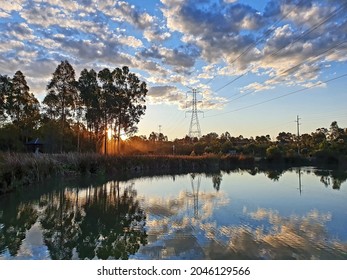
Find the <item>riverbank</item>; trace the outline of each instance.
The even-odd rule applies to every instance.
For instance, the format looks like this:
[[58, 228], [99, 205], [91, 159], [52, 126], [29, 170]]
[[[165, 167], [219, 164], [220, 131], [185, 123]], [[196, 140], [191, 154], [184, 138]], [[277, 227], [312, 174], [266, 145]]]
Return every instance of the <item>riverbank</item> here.
[[[76, 153], [60, 154], [34, 154], [2, 153], [0, 156], [0, 194], [13, 191], [18, 188], [28, 186], [52, 176], [74, 176], [99, 174], [125, 176], [129, 177], [150, 174], [156, 175], [195, 172], [209, 172], [221, 170], [228, 170], [237, 168], [244, 169], [257, 167], [264, 168], [285, 168], [297, 166], [316, 166], [325, 163], [314, 159], [309, 159], [298, 157], [275, 159], [258, 159], [253, 157], [240, 155], [217, 155], [211, 154], [199, 156], [146, 155], [132, 156], [108, 156], [92, 153], [86, 153], [80, 154]], [[344, 159], [340, 165], [345, 166], [347, 161]], [[339, 165], [339, 161], [333, 163]]]

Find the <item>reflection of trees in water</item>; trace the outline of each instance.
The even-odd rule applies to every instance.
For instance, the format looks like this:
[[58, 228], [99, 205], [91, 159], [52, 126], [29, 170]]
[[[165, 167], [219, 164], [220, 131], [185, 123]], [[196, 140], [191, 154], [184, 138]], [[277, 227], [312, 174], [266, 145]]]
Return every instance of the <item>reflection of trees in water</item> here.
[[30, 229], [32, 225], [36, 222], [38, 215], [37, 211], [29, 204], [21, 204], [17, 207], [10, 207], [1, 213], [0, 218], [0, 254], [5, 252], [7, 248], [11, 256], [16, 256], [19, 250], [23, 240], [26, 235], [26, 231]]
[[212, 185], [214, 189], [218, 192], [220, 189], [221, 184], [223, 177], [223, 175], [221, 171], [214, 173], [208, 173], [205, 175], [208, 179], [210, 176], [212, 179]]
[[[327, 187], [331, 187], [334, 189], [339, 190], [342, 184], [347, 181], [347, 172], [340, 170], [325, 170], [313, 169], [313, 172], [315, 175], [320, 177], [320, 181]], [[290, 171], [294, 171], [298, 174], [299, 188], [301, 191], [301, 177], [304, 173], [309, 174], [312, 172], [312, 169], [308, 168], [309, 169], [297, 167], [299, 168], [285, 169], [257, 169], [257, 168], [246, 170], [252, 176], [263, 173], [272, 181], [279, 181], [282, 175], [286, 172]]]
[[[126, 259], [131, 255], [136, 253], [140, 246], [146, 244], [146, 234], [143, 229], [145, 217], [145, 214], [139, 206], [139, 202], [135, 199], [137, 194], [135, 190], [130, 186], [124, 189], [124, 193], [120, 194], [119, 183], [112, 182], [109, 195], [105, 187], [96, 191], [93, 197], [87, 201], [84, 209], [86, 215], [81, 225], [81, 228], [86, 228], [85, 232], [87, 233], [79, 243], [77, 250], [80, 254], [80, 258], [93, 258], [96, 254], [97, 258], [106, 259], [110, 257], [118, 259]], [[90, 251], [90, 243], [95, 252]], [[85, 244], [89, 250], [86, 250]]]
[[315, 170], [314, 174], [321, 177], [320, 181], [327, 187], [331, 186], [334, 189], [339, 190], [343, 182], [344, 183], [347, 179], [347, 172], [336, 170]]
[[218, 191], [220, 190], [220, 187], [222, 179], [222, 174], [221, 173], [213, 175], [212, 180], [214, 190], [215, 188], [217, 192]]
[[284, 172], [281, 170], [269, 170], [264, 172], [268, 178], [274, 181], [279, 181], [280, 177], [282, 176]]
[[[105, 259], [109, 258], [126, 259], [135, 253], [150, 240], [150, 246], [142, 247], [140, 252], [148, 256], [157, 245], [156, 258], [162, 258], [176, 255], [181, 257], [192, 258], [191, 252], [196, 252], [195, 257], [222, 258], [346, 258], [346, 244], [337, 241], [333, 242], [324, 229], [326, 220], [320, 221], [313, 219], [296, 218], [292, 220], [284, 218], [273, 212], [264, 216], [264, 224], [271, 224], [270, 229], [243, 227], [218, 227], [213, 217], [215, 209], [228, 203], [220, 188], [223, 173], [206, 174], [212, 187], [218, 191], [208, 192], [201, 191], [198, 183], [200, 175], [193, 176], [186, 192], [181, 192], [178, 197], [160, 201], [153, 201], [145, 207], [151, 215], [151, 220], [147, 223], [149, 230], [149, 238], [144, 228], [146, 215], [139, 205], [136, 190], [130, 185], [121, 188], [117, 182], [108, 183], [101, 186], [57, 191], [41, 196], [39, 206], [35, 199], [32, 204], [17, 201], [1, 205], [0, 216], [0, 254], [15, 256], [22, 254], [21, 246], [28, 230], [38, 221], [41, 225], [45, 244], [49, 250], [51, 258], [56, 259], [86, 258], [90, 259], [97, 258]], [[301, 190], [301, 174], [310, 173], [320, 176], [322, 184], [338, 190], [347, 178], [347, 174], [343, 172], [308, 169], [293, 169], [298, 175]], [[266, 172], [257, 169], [245, 170], [252, 175]], [[318, 253], [314, 248], [315, 243], [321, 246]], [[311, 242], [312, 236], [316, 236], [315, 242]], [[248, 213], [250, 218], [255, 219], [253, 214]], [[314, 228], [310, 233], [308, 227]], [[285, 171], [274, 171], [279, 174]]]
[[41, 204], [46, 206], [40, 218], [41, 225], [43, 230], [43, 236], [45, 245], [47, 246], [50, 253], [50, 257], [53, 259], [71, 259], [73, 254], [73, 248], [76, 247], [78, 235], [80, 234], [79, 227], [79, 223], [81, 219], [81, 210], [76, 206], [76, 202], [73, 198], [69, 198], [69, 191], [60, 190], [60, 191], [48, 195], [41, 199]]
[[51, 194], [44, 198], [46, 206], [41, 219], [41, 224], [43, 229], [44, 241], [48, 248], [52, 259], [70, 259], [74, 256], [74, 252], [78, 254], [78, 258], [87, 258], [91, 259], [96, 257], [102, 259], [112, 258], [119, 259], [127, 259], [130, 254], [134, 254], [139, 249], [140, 245], [146, 243], [146, 233], [144, 229], [145, 214], [139, 206], [139, 202], [136, 199], [136, 192], [131, 186], [125, 187], [121, 193], [119, 183], [115, 182], [111, 182], [100, 187], [91, 187], [84, 191], [85, 196], [68, 191]]

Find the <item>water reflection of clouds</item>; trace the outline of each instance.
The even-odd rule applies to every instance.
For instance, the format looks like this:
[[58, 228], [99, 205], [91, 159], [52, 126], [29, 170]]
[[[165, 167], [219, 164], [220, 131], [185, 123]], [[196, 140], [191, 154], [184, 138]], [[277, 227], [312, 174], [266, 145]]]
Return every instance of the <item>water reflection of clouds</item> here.
[[320, 213], [315, 209], [303, 216], [298, 216], [294, 215], [287, 217], [283, 217], [276, 211], [261, 208], [253, 212], [249, 212], [244, 208], [244, 214], [249, 216], [251, 219], [259, 221], [266, 221], [270, 224], [270, 228], [266, 228], [262, 225], [255, 228], [247, 227], [234, 227], [224, 228], [224, 234], [231, 237], [228, 244], [230, 253], [234, 253], [245, 258], [276, 259], [314, 259], [345, 258], [347, 253], [347, 249], [346, 245], [336, 240], [331, 239], [326, 232], [325, 225], [327, 222], [331, 221], [332, 217], [330, 213]]
[[199, 216], [194, 215], [194, 198], [189, 194], [181, 192], [176, 199], [172, 198], [167, 200], [152, 198], [147, 202], [146, 211], [148, 216], [147, 225], [149, 240], [149, 244], [139, 250], [135, 258], [172, 259], [278, 259], [347, 259], [347, 244], [327, 234], [326, 224], [333, 219], [331, 212], [323, 213], [313, 209], [304, 215], [281, 216], [278, 211], [270, 209], [260, 208], [255, 211], [248, 211], [247, 207], [243, 207], [244, 223], [238, 226], [225, 226], [218, 225], [217, 219], [214, 215], [214, 210], [228, 204], [228, 200], [223, 193], [199, 193]]
[[191, 259], [200, 259], [205, 257], [203, 244], [215, 235], [214, 231], [216, 225], [212, 218], [215, 209], [227, 205], [229, 200], [223, 192], [194, 192], [180, 191], [176, 198], [171, 197], [167, 199], [160, 197], [143, 198], [145, 211], [147, 214], [147, 220], [146, 224], [149, 244], [141, 248], [136, 258], [147, 258], [164, 259], [168, 258]]

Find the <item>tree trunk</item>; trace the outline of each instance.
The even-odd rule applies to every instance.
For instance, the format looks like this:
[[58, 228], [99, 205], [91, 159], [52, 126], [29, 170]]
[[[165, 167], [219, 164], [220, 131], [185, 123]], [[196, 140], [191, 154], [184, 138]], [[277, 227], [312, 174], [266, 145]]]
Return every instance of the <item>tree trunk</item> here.
[[105, 133], [104, 140], [104, 153], [106, 156], [107, 152], [107, 123], [106, 112], [105, 110], [104, 123], [104, 129]]
[[121, 137], [120, 139], [121, 124], [121, 114], [120, 112], [118, 123], [117, 139], [117, 153], [119, 156], [120, 152], [120, 141]]

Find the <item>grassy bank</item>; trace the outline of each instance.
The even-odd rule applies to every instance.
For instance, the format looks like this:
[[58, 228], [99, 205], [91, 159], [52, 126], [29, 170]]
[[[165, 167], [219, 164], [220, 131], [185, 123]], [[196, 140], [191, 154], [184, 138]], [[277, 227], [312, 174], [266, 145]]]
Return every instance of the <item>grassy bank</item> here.
[[33, 154], [1, 153], [0, 156], [0, 193], [12, 191], [19, 187], [26, 186], [43, 180], [48, 177], [56, 175], [63, 176], [85, 174], [112, 174], [117, 175], [145, 173], [160, 174], [168, 172], [200, 172], [231, 168], [252, 166], [254, 162], [253, 158], [241, 156], [224, 156], [214, 155], [192, 156], [177, 156], [157, 155], [135, 156], [108, 156], [92, 153], [80, 154], [76, 153], [60, 154], [41, 154], [37, 155]]
[[240, 155], [233, 156], [227, 155], [217, 155], [211, 154], [199, 156], [181, 156], [159, 155], [131, 156], [108, 156], [92, 153], [86, 153], [80, 154], [76, 153], [60, 154], [38, 154], [0, 153], [0, 194], [12, 191], [17, 188], [27, 186], [43, 180], [52, 176], [72, 176], [100, 174], [130, 177], [136, 177], [142, 175], [157, 175], [194, 172], [211, 172], [221, 170], [228, 170], [238, 168], [244, 169], [257, 167], [264, 168], [283, 168], [297, 166], [310, 165], [314, 166], [320, 163], [318, 160], [309, 160], [297, 157], [289, 158], [255, 160], [254, 158]]

